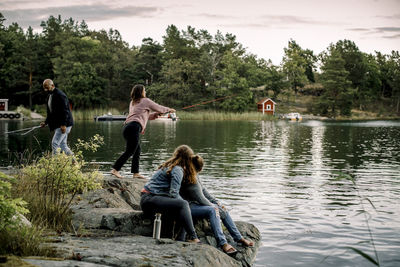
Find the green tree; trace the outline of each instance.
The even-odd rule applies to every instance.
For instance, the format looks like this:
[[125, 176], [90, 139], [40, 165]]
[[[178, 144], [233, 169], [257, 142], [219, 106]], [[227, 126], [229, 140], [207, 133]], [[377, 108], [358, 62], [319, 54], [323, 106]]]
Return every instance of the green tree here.
[[181, 59], [170, 59], [165, 62], [161, 71], [161, 81], [163, 86], [156, 85], [149, 88], [149, 96], [153, 97], [159, 102], [169, 106], [181, 107], [189, 105], [198, 98], [200, 85], [199, 78], [200, 73], [198, 65], [189, 61], [185, 61]]
[[335, 117], [339, 110], [341, 115], [351, 115], [352, 97], [351, 83], [348, 79], [349, 72], [345, 68], [345, 61], [341, 57], [340, 52], [334, 49], [333, 49], [321, 68], [322, 69], [321, 80], [324, 87], [324, 90], [319, 103], [319, 109], [322, 113], [326, 113], [331, 116]]
[[359, 101], [359, 109], [363, 111], [365, 105], [373, 102], [379, 100], [380, 96], [380, 92], [382, 85], [380, 69], [375, 57], [370, 54], [363, 54], [363, 58], [365, 63], [365, 67], [366, 71], [361, 84], [360, 88], [364, 88], [359, 91], [358, 99]]
[[302, 50], [301, 56], [304, 58], [306, 63], [305, 68], [305, 75], [306, 75], [309, 82], [314, 83], [315, 83], [315, 72], [316, 64], [318, 57], [315, 55], [314, 54], [312, 50], [306, 49], [307, 50]]
[[390, 80], [388, 81], [390, 85], [392, 88], [392, 98], [395, 105], [395, 109], [398, 115], [400, 112], [400, 55], [398, 51], [392, 51], [391, 55], [390, 55], [388, 63], [389, 65], [389, 74]]
[[136, 70], [139, 63], [136, 59], [138, 49], [134, 48], [130, 49], [127, 43], [123, 41], [120, 33], [117, 30], [111, 29], [108, 31], [102, 30], [98, 32], [90, 32], [90, 36], [92, 40], [99, 41], [97, 48], [98, 52], [101, 57], [97, 60], [94, 58], [88, 62], [95, 68], [98, 75], [104, 82], [104, 89], [103, 96], [107, 101], [108, 105], [120, 106], [123, 103], [128, 103], [130, 90], [131, 90], [133, 83], [143, 82], [138, 77]]
[[379, 94], [381, 98], [390, 96], [392, 91], [392, 89], [389, 83], [390, 79], [390, 65], [388, 61], [389, 56], [381, 53], [380, 52], [376, 52], [376, 57], [375, 55], [377, 66], [378, 64], [379, 72], [379, 78], [381, 82], [381, 86]]
[[2, 59], [0, 59], [0, 91], [3, 95], [5, 97], [10, 99], [10, 103], [15, 105], [24, 104], [25, 98], [25, 92], [28, 88], [28, 75], [27, 60], [26, 56], [27, 46], [23, 30], [17, 23], [12, 23], [10, 26], [1, 30], [0, 39], [0, 55], [2, 55]]
[[242, 58], [237, 56], [233, 52], [227, 51], [222, 59], [223, 68], [219, 70], [217, 76], [222, 77], [216, 81], [217, 88], [219, 88], [218, 97], [235, 96], [229, 98], [225, 100], [218, 105], [225, 110], [242, 112], [248, 109], [253, 103], [253, 96], [246, 76], [246, 65]]
[[307, 81], [306, 69], [307, 67], [307, 62], [304, 56], [303, 57], [304, 52], [298, 44], [294, 40], [290, 40], [287, 48], [284, 48], [284, 52], [285, 54], [282, 63], [283, 70], [286, 75], [291, 88], [296, 96], [300, 87], [303, 87]]
[[330, 49], [334, 49], [338, 51], [338, 52], [345, 62], [345, 68], [349, 73], [348, 79], [350, 80], [354, 89], [355, 96], [354, 97], [354, 101], [357, 106], [361, 106], [367, 97], [369, 89], [364, 86], [368, 84], [365, 80], [367, 71], [367, 61], [364, 56], [364, 54], [360, 51], [358, 47], [353, 41], [347, 40], [339, 40], [336, 44], [332, 45]]
[[99, 75], [99, 70], [95, 68], [101, 63], [102, 58], [101, 49], [101, 42], [88, 37], [71, 37], [62, 42], [59, 47], [56, 48], [56, 52], [59, 56], [53, 59], [55, 78], [59, 87], [66, 92], [73, 105], [78, 108], [86, 108], [100, 105], [106, 103], [105, 92], [105, 79]]
[[163, 36], [164, 55], [166, 60], [172, 59], [176, 59], [180, 58], [186, 60], [198, 58], [200, 53], [196, 46], [196, 41], [192, 38], [186, 38], [194, 32], [194, 28], [188, 26], [187, 32], [181, 33], [175, 25], [171, 25], [167, 27], [165, 36]]
[[162, 53], [163, 47], [158, 43], [154, 41], [150, 38], [146, 38], [142, 40], [142, 44], [140, 47], [138, 52], [135, 57], [137, 64], [135, 64], [136, 70], [138, 74], [138, 80], [143, 80], [145, 85], [151, 85], [154, 81], [158, 81], [163, 64], [163, 58]]
[[28, 75], [27, 74], [28, 79], [27, 84], [28, 82], [28, 88], [27, 92], [29, 109], [33, 109], [33, 97], [39, 94], [42, 90], [42, 86], [41, 86], [43, 78], [39, 76], [40, 71], [39, 69], [41, 65], [41, 60], [39, 52], [40, 50], [39, 45], [39, 35], [33, 33], [33, 28], [29, 27], [25, 35], [27, 48], [24, 52], [26, 60], [26, 64]]
[[270, 64], [267, 75], [265, 89], [268, 90], [272, 90], [274, 93], [274, 98], [277, 98], [278, 96], [285, 87], [287, 87], [286, 75], [282, 71], [279, 67], [274, 65]]

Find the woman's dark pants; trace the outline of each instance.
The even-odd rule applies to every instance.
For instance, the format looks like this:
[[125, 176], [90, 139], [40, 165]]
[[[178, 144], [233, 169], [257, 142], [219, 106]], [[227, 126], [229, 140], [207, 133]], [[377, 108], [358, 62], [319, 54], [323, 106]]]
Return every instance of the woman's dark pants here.
[[141, 197], [140, 205], [144, 213], [150, 215], [157, 213], [163, 214], [164, 216], [169, 215], [169, 217], [173, 216], [176, 220], [176, 221], [182, 225], [188, 234], [188, 239], [192, 240], [197, 238], [193, 223], [189, 205], [187, 201], [180, 198], [172, 198], [170, 197], [143, 193]]
[[115, 170], [119, 171], [129, 158], [133, 155], [132, 160], [131, 173], [139, 173], [139, 164], [141, 148], [140, 145], [140, 134], [142, 129], [141, 125], [137, 122], [130, 122], [124, 126], [123, 132], [123, 136], [126, 141], [126, 147], [125, 151], [117, 160], [113, 166]]

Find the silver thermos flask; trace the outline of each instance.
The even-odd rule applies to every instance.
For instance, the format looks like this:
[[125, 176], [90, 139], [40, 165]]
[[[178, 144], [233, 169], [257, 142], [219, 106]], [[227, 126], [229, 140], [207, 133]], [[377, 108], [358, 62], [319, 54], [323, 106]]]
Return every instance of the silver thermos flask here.
[[160, 239], [161, 227], [161, 213], [156, 213], [155, 216], [153, 227], [153, 238], [156, 239]]

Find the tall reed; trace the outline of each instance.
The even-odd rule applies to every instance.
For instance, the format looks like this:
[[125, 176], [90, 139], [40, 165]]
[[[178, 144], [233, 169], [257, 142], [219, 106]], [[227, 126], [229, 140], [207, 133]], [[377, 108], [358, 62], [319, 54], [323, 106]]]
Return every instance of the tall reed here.
[[[371, 200], [367, 197], [362, 197], [360, 193], [358, 185], [357, 185], [355, 177], [349, 174], [344, 173], [340, 172], [334, 172], [337, 176], [331, 181], [350, 181], [354, 187], [356, 193], [360, 204], [361, 208], [356, 216], [360, 215], [364, 215], [364, 220], [366, 224], [367, 232], [368, 230], [369, 240], [366, 242], [371, 244], [374, 254], [375, 255], [370, 255], [361, 250], [353, 246], [349, 246], [343, 247], [347, 250], [351, 250], [358, 254], [367, 260], [371, 263], [376, 266], [381, 266], [377, 249], [375, 243], [373, 235], [369, 222], [371, 216], [366, 209], [364, 203], [367, 202], [376, 210], [376, 208]], [[322, 260], [324, 261], [329, 255]], [[365, 243], [364, 241], [357, 243]], [[323, 184], [324, 185], [330, 182]]]
[[231, 112], [209, 111], [177, 111], [177, 117], [182, 120], [231, 120], [229, 121], [236, 120], [273, 120], [277, 119], [273, 116], [264, 114], [264, 115], [260, 112], [245, 112], [241, 113]]

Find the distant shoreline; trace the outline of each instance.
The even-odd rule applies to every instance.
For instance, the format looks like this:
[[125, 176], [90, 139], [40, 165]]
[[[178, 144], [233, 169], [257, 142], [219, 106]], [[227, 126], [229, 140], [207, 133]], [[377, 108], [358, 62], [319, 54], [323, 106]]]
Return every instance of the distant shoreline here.
[[[280, 120], [277, 115], [273, 116], [264, 115], [260, 112], [254, 111], [239, 113], [235, 112], [213, 111], [209, 110], [205, 111], [179, 111], [178, 109], [177, 114], [180, 120], [228, 120], [232, 121], [247, 120], [269, 121]], [[334, 118], [330, 117], [315, 115], [307, 113], [303, 113], [299, 112], [302, 116], [303, 120], [337, 121], [359, 121], [382, 120], [400, 120], [400, 116], [379, 116], [378, 114], [374, 114], [370, 112], [353, 112], [353, 116], [347, 117], [339, 116]], [[85, 121], [94, 120], [94, 116], [100, 116], [109, 112], [114, 115], [120, 115], [123, 113], [114, 108], [110, 108], [108, 112], [106, 109], [77, 110], [73, 110], [73, 116], [75, 121]], [[28, 113], [24, 111], [24, 120], [43, 120], [46, 118], [38, 113], [32, 111]]]

